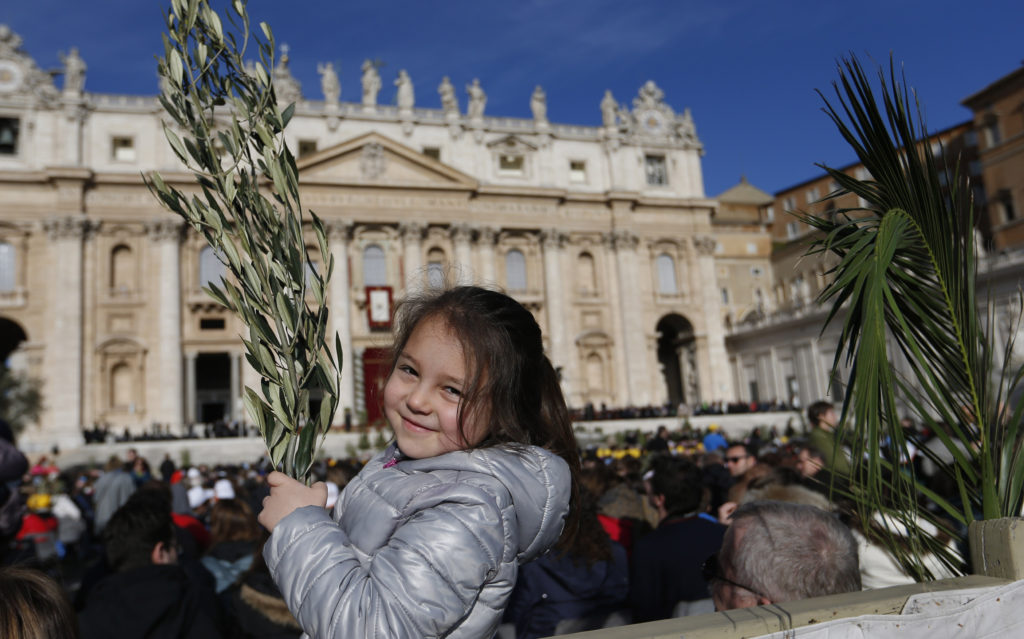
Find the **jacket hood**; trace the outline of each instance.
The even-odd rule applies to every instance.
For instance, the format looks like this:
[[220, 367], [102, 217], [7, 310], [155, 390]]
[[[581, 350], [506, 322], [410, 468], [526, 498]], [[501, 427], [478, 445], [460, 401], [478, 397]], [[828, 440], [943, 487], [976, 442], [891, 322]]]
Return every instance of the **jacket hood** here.
[[[557, 455], [541, 447], [524, 445], [504, 445], [487, 448], [453, 452], [430, 458], [404, 461], [401, 465], [410, 472], [442, 470], [479, 473], [493, 477], [507, 489], [513, 501], [519, 535], [518, 559], [520, 563], [533, 559], [555, 544], [561, 534], [568, 511], [571, 491], [571, 473], [567, 463]], [[382, 459], [392, 459], [398, 450], [393, 443], [383, 455]]]

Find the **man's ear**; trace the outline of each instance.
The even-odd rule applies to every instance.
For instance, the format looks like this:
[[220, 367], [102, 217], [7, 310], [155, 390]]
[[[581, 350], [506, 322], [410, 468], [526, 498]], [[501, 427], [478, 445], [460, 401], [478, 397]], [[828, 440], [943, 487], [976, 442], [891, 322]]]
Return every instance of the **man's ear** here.
[[151, 552], [151, 563], [155, 565], [168, 565], [176, 563], [176, 551], [162, 541], [158, 541], [154, 546]]

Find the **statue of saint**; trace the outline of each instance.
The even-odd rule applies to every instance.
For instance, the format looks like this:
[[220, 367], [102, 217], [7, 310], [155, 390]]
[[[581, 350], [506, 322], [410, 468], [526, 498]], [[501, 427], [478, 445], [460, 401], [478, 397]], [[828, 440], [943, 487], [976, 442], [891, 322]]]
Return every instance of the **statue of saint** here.
[[341, 86], [336, 72], [332, 63], [328, 62], [318, 65], [317, 70], [321, 77], [321, 86], [325, 101], [330, 104], [337, 104], [341, 93]]
[[381, 88], [381, 80], [376, 66], [371, 60], [367, 59], [363, 62], [361, 69], [363, 73], [361, 78], [362, 90], [362, 104], [365, 106], [375, 106], [377, 101], [377, 95]]
[[396, 99], [398, 106], [401, 110], [411, 110], [414, 105], [414, 91], [412, 82], [405, 69], [399, 71], [399, 75], [394, 83], [397, 88], [397, 92]]
[[466, 90], [469, 96], [469, 103], [467, 109], [467, 114], [470, 119], [482, 119], [483, 117], [487, 98], [486, 94], [480, 85], [479, 80], [475, 77], [471, 85], [467, 85]]
[[614, 127], [616, 123], [618, 105], [612, 94], [611, 90], [606, 90], [605, 94], [600, 104], [602, 115], [602, 122], [605, 127]]
[[85, 75], [87, 67], [84, 61], [80, 56], [77, 47], [72, 47], [67, 55], [61, 54], [60, 56], [61, 60], [64, 65], [64, 81], [63, 88], [64, 92], [75, 93], [79, 93], [84, 89]]
[[546, 94], [541, 86], [537, 85], [532, 93], [530, 103], [531, 109], [534, 119], [537, 123], [547, 123], [547, 117]]
[[448, 76], [444, 76], [438, 88], [438, 92], [441, 98], [441, 105], [446, 115], [453, 115], [457, 116], [459, 112], [458, 102], [454, 87], [451, 82]]

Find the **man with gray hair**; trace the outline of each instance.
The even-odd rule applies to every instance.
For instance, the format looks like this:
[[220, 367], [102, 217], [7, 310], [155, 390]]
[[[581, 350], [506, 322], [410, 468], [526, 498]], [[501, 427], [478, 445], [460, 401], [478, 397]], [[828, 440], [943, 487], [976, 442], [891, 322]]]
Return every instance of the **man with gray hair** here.
[[743, 504], [733, 513], [732, 524], [724, 537], [721, 550], [705, 563], [705, 577], [711, 586], [716, 610], [751, 607], [861, 590], [861, 582], [856, 542], [849, 529], [831, 514], [813, 506], [771, 501]]

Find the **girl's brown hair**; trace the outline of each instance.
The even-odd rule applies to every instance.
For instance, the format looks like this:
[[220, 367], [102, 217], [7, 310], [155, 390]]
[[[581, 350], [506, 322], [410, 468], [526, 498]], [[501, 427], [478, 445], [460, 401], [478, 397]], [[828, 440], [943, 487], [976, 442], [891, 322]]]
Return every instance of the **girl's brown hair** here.
[[462, 347], [466, 361], [467, 376], [458, 413], [458, 423], [461, 439], [466, 442], [465, 423], [467, 415], [473, 415], [487, 423], [487, 434], [474, 448], [513, 444], [537, 445], [553, 452], [567, 461], [572, 473], [570, 511], [559, 546], [565, 548], [578, 526], [577, 479], [580, 467], [578, 450], [569, 414], [555, 369], [544, 353], [541, 331], [533, 315], [517, 301], [500, 292], [473, 286], [460, 286], [406, 297], [396, 308], [396, 328], [391, 371], [416, 326], [426, 319], [441, 319]]
[[6, 639], [78, 639], [78, 626], [74, 612], [62, 589], [53, 579], [38, 571], [16, 567], [0, 568], [0, 635]]
[[224, 499], [216, 502], [213, 506], [210, 514], [211, 544], [215, 544], [229, 541], [246, 541], [258, 539], [259, 534], [259, 524], [250, 507], [241, 499]]

